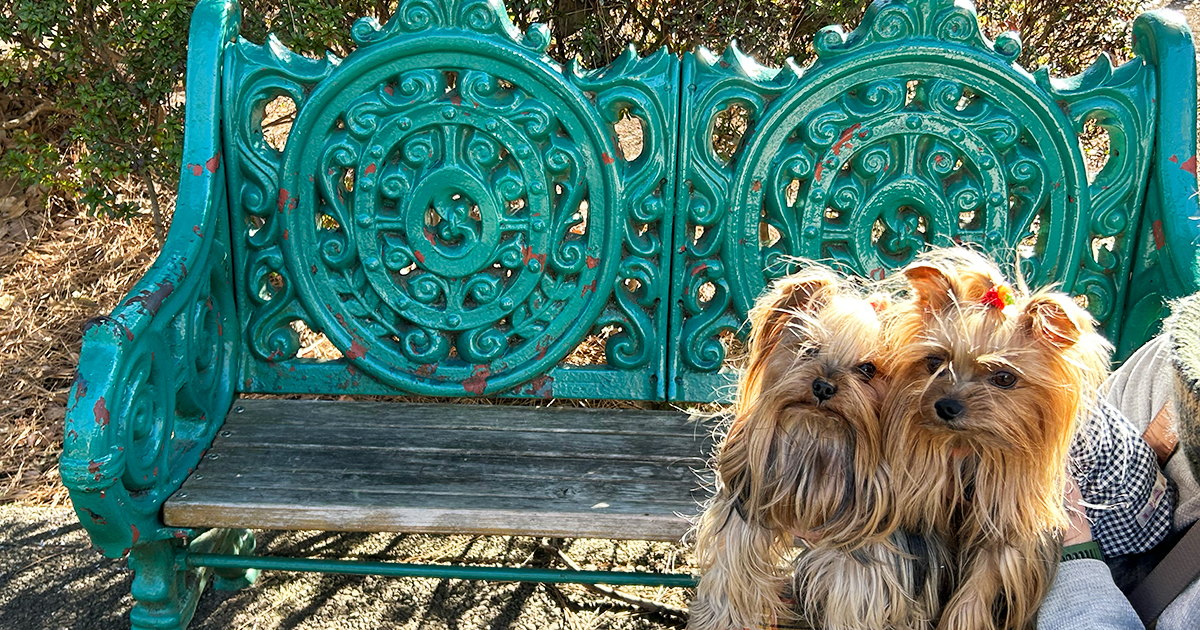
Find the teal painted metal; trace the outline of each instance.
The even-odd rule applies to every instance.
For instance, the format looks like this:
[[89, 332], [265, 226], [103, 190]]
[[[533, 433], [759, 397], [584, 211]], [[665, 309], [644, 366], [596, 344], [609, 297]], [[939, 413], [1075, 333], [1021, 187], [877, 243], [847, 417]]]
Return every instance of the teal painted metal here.
[[220, 139], [220, 71], [224, 46], [237, 28], [234, 2], [210, 0], [197, 5], [189, 42], [187, 124], [177, 207], [163, 251], [148, 273], [110, 316], [91, 321], [85, 331], [77, 377], [69, 396], [60, 471], [81, 522], [105, 556], [120, 557], [136, 546], [188, 536], [190, 532], [165, 527], [158, 516], [161, 505], [196, 465], [231, 406], [239, 339], [235, 316], [225, 188]]
[[1133, 46], [1136, 53], [1156, 69], [1159, 78], [1156, 90], [1158, 115], [1145, 208], [1140, 226], [1123, 329], [1117, 349], [1117, 357], [1122, 360], [1158, 331], [1162, 318], [1167, 315], [1167, 300], [1192, 294], [1200, 289], [1197, 245], [1200, 241], [1200, 210], [1196, 169], [1196, 56], [1192, 36], [1182, 16], [1172, 11], [1151, 11], [1136, 19], [1133, 29]]
[[[680, 158], [671, 338], [681, 340], [672, 354], [672, 400], [706, 400], [729, 387], [723, 339], [739, 331], [747, 311], [770, 278], [788, 272], [795, 258], [824, 260], [865, 277], [882, 279], [929, 245], [972, 244], [1011, 264], [1017, 252], [1024, 277], [1034, 286], [1058, 283], [1085, 298], [1089, 309], [1114, 341], [1119, 335], [1134, 242], [1132, 227], [1139, 225], [1156, 118], [1155, 67], [1140, 57], [1116, 69], [1105, 55], [1079, 76], [1054, 80], [1045, 69], [1031, 74], [1013, 62], [1021, 51], [1018, 35], [1006, 32], [993, 42], [982, 35], [972, 4], [948, 0], [878, 0], [869, 7], [860, 26], [848, 35], [836, 26], [823, 30], [815, 40], [816, 62], [802, 69], [790, 61], [781, 70], [762, 67], [731, 45], [720, 58], [703, 49], [684, 57]], [[746, 133], [728, 161], [712, 149], [714, 120], [732, 104], [746, 112]], [[1112, 155], [1100, 172], [1089, 179], [1078, 138], [1089, 120], [1108, 132]]]
[[613, 571], [585, 571], [527, 568], [412, 564], [404, 563], [327, 560], [323, 559], [207, 554], [189, 554], [186, 559], [187, 566], [197, 568], [204, 567], [240, 570], [253, 569], [399, 577], [413, 577], [449, 579], [622, 585], [657, 586], [688, 588], [695, 586], [697, 579], [692, 575]]
[[[240, 365], [242, 391], [625, 398], [662, 400], [664, 394], [666, 313], [660, 306], [668, 294], [669, 211], [673, 208], [678, 59], [663, 50], [642, 59], [631, 49], [604, 69], [561, 68], [543, 53], [550, 40], [544, 25], [519, 32], [498, 0], [406, 0], [385, 27], [365, 18], [351, 32], [359, 47], [344, 59], [309, 60], [291, 53], [274, 38], [262, 47], [240, 39], [227, 63], [225, 97], [237, 264], [241, 283], [240, 316], [248, 346]], [[282, 153], [264, 142], [261, 125], [265, 104], [279, 95], [293, 100], [299, 110]], [[297, 323], [325, 334], [345, 357], [325, 364], [298, 358]], [[643, 147], [635, 159], [626, 159], [617, 147], [616, 124], [626, 113], [641, 122]], [[572, 367], [564, 359], [591, 335], [604, 340], [604, 365]]]

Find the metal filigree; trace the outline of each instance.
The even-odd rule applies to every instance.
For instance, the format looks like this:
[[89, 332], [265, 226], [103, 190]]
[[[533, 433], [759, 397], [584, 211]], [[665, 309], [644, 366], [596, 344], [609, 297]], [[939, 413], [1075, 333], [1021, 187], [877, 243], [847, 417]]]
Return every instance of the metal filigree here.
[[[403, 3], [387, 26], [360, 19], [353, 33], [361, 48], [343, 60], [310, 61], [291, 54], [274, 42], [260, 48], [242, 41], [229, 75], [237, 77], [227, 100], [240, 104], [235, 134], [241, 205], [247, 309], [242, 312], [252, 352], [244, 364], [250, 390], [265, 377], [288, 380], [324, 369], [315, 382], [329, 382], [329, 367], [295, 363], [284, 373], [272, 366], [294, 361], [299, 343], [293, 321], [329, 336], [348, 362], [390, 389], [436, 395], [500, 393], [523, 384], [518, 395], [564, 395], [556, 377], [591, 390], [590, 376], [550, 373], [589, 333], [603, 338], [608, 369], [645, 375], [631, 395], [641, 397], [662, 386], [664, 318], [657, 314], [664, 295], [662, 221], [674, 198], [671, 176], [677, 61], [664, 51], [643, 60], [630, 50], [607, 69], [562, 69], [544, 56], [543, 28], [522, 36], [497, 2], [410, 2]], [[296, 102], [298, 113], [282, 155], [264, 143], [260, 127], [263, 104], [281, 94]], [[627, 114], [641, 120], [645, 148], [637, 160], [623, 160], [615, 144], [614, 125]], [[332, 385], [343, 390], [363, 387], [352, 369]]]
[[[797, 78], [783, 87], [762, 69], [747, 70], [734, 51], [717, 68], [704, 50], [684, 62], [694, 68], [696, 90], [684, 107], [693, 129], [708, 129], [716, 113], [732, 103], [746, 108], [750, 120], [740, 148], [727, 165], [713, 155], [704, 136], [690, 135], [682, 176], [688, 187], [687, 223], [676, 237], [688, 240], [676, 286], [682, 308], [677, 384], [694, 392], [719, 384], [700, 376], [718, 370], [726, 356], [719, 337], [735, 330], [770, 278], [788, 272], [797, 259], [823, 260], [865, 277], [883, 279], [930, 245], [967, 244], [985, 249], [1010, 266], [1019, 260], [1024, 277], [1034, 287], [1059, 282], [1085, 297], [1094, 316], [1113, 334], [1122, 298], [1119, 280], [1128, 270], [1131, 243], [1121, 235], [1139, 209], [1154, 116], [1149, 91], [1154, 73], [1138, 60], [1114, 71], [1105, 56], [1079, 77], [1053, 82], [1043, 70], [1036, 78], [1013, 63], [1020, 50], [1019, 37], [1009, 33], [992, 42], [981, 34], [971, 6], [943, 0], [875, 2], [852, 34], [828, 28], [815, 41], [818, 58], [807, 70], [779, 73]], [[1113, 158], [1090, 182], [1078, 141], [1087, 120], [1094, 120], [1109, 133]]]

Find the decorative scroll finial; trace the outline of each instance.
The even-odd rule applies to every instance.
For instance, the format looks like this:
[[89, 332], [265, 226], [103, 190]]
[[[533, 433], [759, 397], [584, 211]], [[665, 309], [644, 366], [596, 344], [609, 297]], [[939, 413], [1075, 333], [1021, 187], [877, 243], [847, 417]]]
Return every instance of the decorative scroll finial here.
[[366, 46], [384, 41], [398, 34], [415, 33], [438, 28], [456, 28], [469, 30], [485, 35], [501, 36], [518, 45], [537, 53], [545, 52], [550, 42], [550, 32], [545, 24], [533, 24], [526, 33], [522, 33], [512, 22], [502, 0], [402, 0], [391, 19], [382, 27], [374, 17], [367, 17], [357, 20], [352, 29], [352, 37], [359, 46]]
[[814, 42], [814, 48], [819, 58], [827, 60], [877, 44], [893, 42], [904, 39], [929, 38], [976, 48], [1011, 63], [1021, 54], [1020, 35], [1010, 32], [1002, 33], [994, 43], [982, 33], [974, 4], [967, 0], [876, 0], [868, 8], [859, 26], [847, 35], [840, 26], [826, 27], [819, 32]]

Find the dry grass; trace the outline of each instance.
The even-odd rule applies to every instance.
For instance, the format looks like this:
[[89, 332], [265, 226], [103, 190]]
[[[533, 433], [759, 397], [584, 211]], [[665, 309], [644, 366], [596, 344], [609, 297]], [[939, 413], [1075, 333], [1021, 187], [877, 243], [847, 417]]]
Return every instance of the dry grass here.
[[78, 360], [82, 329], [86, 320], [111, 310], [156, 257], [158, 246], [149, 220], [126, 222], [42, 207], [38, 190], [28, 190], [1, 200], [0, 211], [0, 328], [0, 365], [4, 366], [0, 392], [0, 503], [19, 502], [58, 505], [66, 500], [66, 492], [58, 481], [58, 468], [65, 404]]

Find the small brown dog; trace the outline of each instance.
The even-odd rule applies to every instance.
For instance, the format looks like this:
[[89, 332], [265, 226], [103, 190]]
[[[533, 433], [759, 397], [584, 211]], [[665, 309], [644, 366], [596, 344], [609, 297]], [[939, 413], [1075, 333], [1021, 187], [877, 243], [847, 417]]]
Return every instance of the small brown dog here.
[[1107, 372], [1110, 346], [1094, 329], [1090, 315], [1067, 295], [1047, 291], [1029, 295], [1012, 290], [995, 265], [970, 250], [950, 248], [927, 253], [903, 271], [911, 289], [911, 298], [890, 308], [885, 321], [893, 380], [882, 412], [887, 432], [885, 443], [902, 528], [931, 536], [945, 536], [956, 556], [955, 585], [937, 627], [942, 630], [1030, 629], [1057, 567], [1061, 533], [1068, 524], [1063, 505], [1068, 450], [1078, 418], [1086, 412]]
[[[926, 561], [927, 545], [893, 532], [879, 408], [887, 388], [877, 362], [882, 354], [880, 323], [877, 308], [828, 268], [807, 264], [804, 271], [779, 280], [758, 302], [750, 314], [749, 363], [740, 383], [733, 420], [717, 456], [717, 493], [698, 522], [696, 555], [703, 575], [691, 608], [690, 629], [758, 628], [784, 622], [798, 614], [780, 599], [793, 575], [792, 590], [805, 620], [827, 629], [912, 627], [931, 617], [933, 603], [917, 600], [936, 596], [936, 587], [925, 588], [925, 582], [935, 580], [940, 560]], [[795, 556], [794, 535], [805, 539], [808, 549]]]

